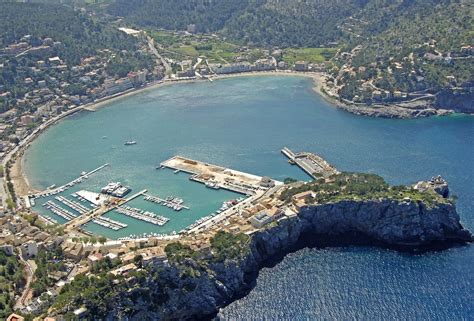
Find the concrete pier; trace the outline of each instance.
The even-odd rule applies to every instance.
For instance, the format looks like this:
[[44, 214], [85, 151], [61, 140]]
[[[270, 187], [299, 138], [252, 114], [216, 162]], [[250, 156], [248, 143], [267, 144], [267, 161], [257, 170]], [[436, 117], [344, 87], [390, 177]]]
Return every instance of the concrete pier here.
[[281, 151], [289, 160], [290, 164], [295, 164], [299, 167], [314, 179], [322, 178], [326, 178], [331, 176], [335, 174], [341, 173], [334, 167], [321, 157], [317, 154], [306, 152], [295, 153], [285, 146]]
[[49, 189], [42, 192], [31, 195], [28, 197], [33, 199], [47, 196], [55, 195], [64, 191], [75, 185], [80, 183], [86, 179], [91, 175], [95, 173], [108, 166], [110, 165], [107, 163], [89, 172], [82, 174], [77, 178], [70, 182], [59, 187], [53, 189]]
[[179, 155], [165, 161], [160, 164], [162, 168], [169, 168], [173, 170], [185, 172], [191, 175], [190, 179], [203, 184], [210, 188], [217, 189], [221, 188], [249, 196], [254, 195], [259, 191], [264, 191], [275, 186], [282, 185], [283, 183], [267, 177], [263, 177], [203, 162], [191, 159]]

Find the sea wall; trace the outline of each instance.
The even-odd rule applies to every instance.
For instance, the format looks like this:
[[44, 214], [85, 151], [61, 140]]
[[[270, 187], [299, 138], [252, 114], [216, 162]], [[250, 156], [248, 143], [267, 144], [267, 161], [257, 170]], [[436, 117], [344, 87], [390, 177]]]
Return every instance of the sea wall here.
[[202, 265], [190, 258], [183, 264], [156, 268], [143, 280], [132, 280], [129, 285], [130, 291], [109, 303], [108, 320], [128, 320], [209, 319], [215, 316], [220, 308], [245, 295], [252, 289], [259, 269], [272, 258], [279, 257], [302, 246], [302, 240], [321, 240], [324, 245], [332, 245], [334, 240], [345, 238], [349, 243], [358, 244], [362, 238], [365, 243], [407, 249], [427, 249], [435, 245], [449, 246], [472, 241], [472, 235], [462, 227], [454, 205], [447, 203], [440, 203], [433, 207], [427, 207], [424, 203], [381, 200], [379, 201], [343, 201], [332, 204], [304, 207], [297, 217], [281, 221], [273, 226], [252, 235], [247, 254], [239, 259]]

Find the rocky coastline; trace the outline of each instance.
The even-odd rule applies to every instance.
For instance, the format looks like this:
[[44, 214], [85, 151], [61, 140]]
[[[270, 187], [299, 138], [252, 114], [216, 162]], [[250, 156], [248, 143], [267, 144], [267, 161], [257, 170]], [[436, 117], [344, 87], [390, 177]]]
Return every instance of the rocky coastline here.
[[[205, 267], [192, 257], [179, 264], [160, 265], [148, 268], [146, 276], [142, 278], [133, 278], [126, 284], [130, 291], [122, 292], [107, 303], [107, 313], [103, 317], [107, 320], [198, 320], [215, 318], [220, 308], [246, 295], [253, 287], [260, 268], [272, 261], [281, 259], [285, 254], [306, 246], [330, 246], [342, 244], [359, 244], [379, 246], [405, 251], [425, 251], [442, 249], [461, 244], [465, 244], [474, 241], [471, 233], [463, 228], [453, 203], [447, 202], [429, 206], [423, 202], [383, 199], [366, 201], [346, 201], [303, 207], [296, 217], [281, 221], [274, 225], [253, 234], [250, 239], [246, 254], [236, 259], [228, 259], [216, 262], [209, 252]], [[189, 270], [195, 271], [190, 277]]]

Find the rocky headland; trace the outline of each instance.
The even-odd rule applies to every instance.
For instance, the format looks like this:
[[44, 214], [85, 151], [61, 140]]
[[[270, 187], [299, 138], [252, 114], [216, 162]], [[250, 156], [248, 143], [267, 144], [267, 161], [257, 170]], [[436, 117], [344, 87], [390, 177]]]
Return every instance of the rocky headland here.
[[454, 205], [450, 203], [442, 203], [428, 206], [422, 202], [383, 199], [366, 201], [344, 201], [328, 204], [304, 207], [296, 217], [281, 221], [272, 226], [254, 233], [246, 244], [241, 256], [217, 261], [213, 251], [198, 259], [190, 257], [161, 266], [151, 268], [149, 273], [142, 278], [133, 278], [128, 284], [129, 291], [121, 293], [108, 302], [107, 320], [159, 320], [208, 319], [214, 317], [220, 308], [247, 294], [252, 288], [260, 267], [272, 260], [304, 246], [329, 246], [333, 244], [355, 244], [376, 245], [403, 250], [426, 250], [443, 248], [472, 241], [472, 235], [462, 226]]

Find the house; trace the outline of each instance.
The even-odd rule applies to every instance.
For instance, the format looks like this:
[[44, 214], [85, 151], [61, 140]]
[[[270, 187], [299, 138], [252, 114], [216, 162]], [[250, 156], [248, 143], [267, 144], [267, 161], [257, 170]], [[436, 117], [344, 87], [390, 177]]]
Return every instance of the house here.
[[292, 198], [292, 202], [293, 204], [298, 210], [302, 207], [306, 205], [306, 200], [309, 198], [314, 198], [316, 194], [312, 191], [306, 191], [294, 195]]
[[88, 309], [84, 307], [82, 307], [73, 311], [73, 313], [77, 319], [82, 319], [86, 317], [87, 317], [88, 313]]
[[60, 58], [56, 56], [56, 57], [49, 58], [48, 60], [51, 65], [61, 65], [62, 63], [61, 59]]
[[7, 317], [6, 321], [23, 321], [25, 320], [24, 317], [21, 316], [14, 313]]
[[190, 33], [195, 33], [196, 31], [196, 25], [194, 24], [188, 24], [187, 27], [187, 31]]
[[38, 245], [35, 241], [31, 241], [31, 240], [21, 245], [20, 250], [22, 257], [26, 259], [27, 258], [29, 258], [36, 257], [38, 253]]
[[258, 228], [260, 228], [269, 223], [273, 220], [272, 219], [265, 211], [262, 211], [251, 217], [249, 220], [253, 227]]
[[132, 271], [134, 271], [138, 268], [137, 267], [134, 263], [130, 263], [130, 264], [125, 265], [114, 270], [109, 273], [111, 273], [115, 275], [123, 275], [127, 274]]
[[30, 115], [23, 115], [22, 117], [21, 115], [20, 121], [23, 126], [27, 126], [32, 124], [34, 121], [34, 117]]
[[89, 255], [87, 259], [88, 259], [89, 266], [91, 266], [91, 267], [96, 263], [100, 262], [103, 258], [103, 255], [100, 253], [96, 253]]

